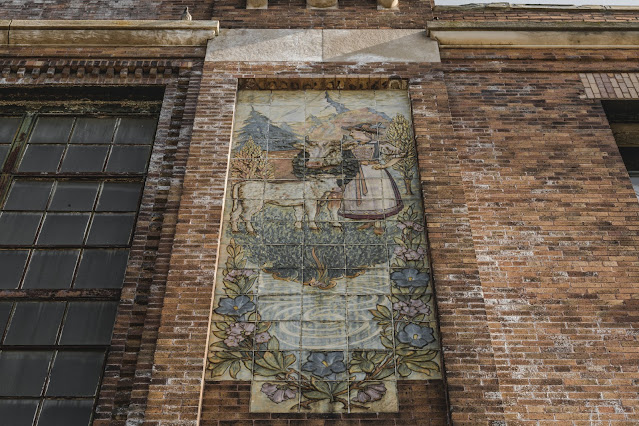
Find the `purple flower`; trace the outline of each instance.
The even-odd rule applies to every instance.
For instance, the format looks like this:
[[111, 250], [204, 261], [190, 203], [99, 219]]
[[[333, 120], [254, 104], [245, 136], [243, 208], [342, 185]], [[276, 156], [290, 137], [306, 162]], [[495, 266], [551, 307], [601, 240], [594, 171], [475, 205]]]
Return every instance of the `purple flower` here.
[[255, 334], [255, 339], [256, 343], [260, 344], [262, 343], [266, 343], [270, 340], [271, 336], [268, 332], [263, 332], [256, 335]]
[[346, 367], [343, 361], [344, 360], [344, 356], [343, 352], [329, 352], [325, 353], [321, 352], [312, 352], [307, 359], [309, 361], [302, 365], [303, 371], [308, 371], [319, 377], [333, 379], [337, 373], [340, 373], [346, 371]]
[[241, 316], [255, 309], [255, 304], [251, 301], [249, 297], [244, 295], [241, 295], [235, 298], [224, 298], [220, 300], [219, 305], [215, 312], [222, 315]]
[[420, 232], [424, 230], [423, 226], [419, 224], [412, 221], [407, 221], [403, 222], [399, 222], [397, 225], [398, 228], [403, 230], [406, 229], [412, 229], [416, 231], [416, 232]]
[[434, 330], [429, 327], [422, 327], [418, 325], [414, 324], [408, 324], [396, 335], [400, 342], [404, 343], [408, 343], [412, 346], [422, 348], [428, 344], [435, 341], [433, 334]]
[[419, 300], [414, 300], [412, 299], [407, 302], [401, 301], [393, 304], [393, 309], [401, 314], [412, 318], [418, 314], [422, 314], [429, 315], [431, 311], [430, 307], [426, 305], [423, 301]]
[[387, 390], [383, 382], [378, 384], [372, 384], [364, 387], [363, 389], [359, 390], [355, 399], [356, 402], [365, 403], [377, 401], [383, 398]]
[[249, 277], [255, 273], [255, 271], [251, 270], [240, 270], [234, 269], [229, 272], [224, 278], [225, 281], [236, 282], [238, 278], [245, 277]]
[[391, 274], [391, 279], [395, 282], [397, 286], [402, 287], [423, 287], [428, 285], [430, 278], [429, 274], [425, 272], [420, 272], [416, 269], [412, 268], [408, 268], [402, 270], [396, 271]]
[[236, 347], [249, 336], [254, 332], [255, 328], [255, 324], [243, 322], [232, 324], [227, 330], [227, 338], [223, 341], [230, 347]]
[[394, 250], [395, 255], [399, 258], [409, 261], [414, 260], [420, 260], [424, 257], [425, 253], [424, 248], [420, 247], [416, 250], [407, 248], [403, 246], [397, 246]]
[[261, 391], [273, 402], [278, 404], [284, 401], [291, 399], [295, 397], [297, 393], [297, 389], [292, 389], [287, 386], [283, 386], [270, 383], [264, 383], [261, 388]]

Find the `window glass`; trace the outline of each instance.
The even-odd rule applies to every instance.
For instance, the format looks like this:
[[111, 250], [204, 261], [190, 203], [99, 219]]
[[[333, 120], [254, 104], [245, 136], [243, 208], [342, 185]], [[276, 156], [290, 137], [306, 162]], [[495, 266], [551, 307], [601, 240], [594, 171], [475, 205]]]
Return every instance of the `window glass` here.
[[19, 286], [27, 260], [29, 254], [29, 250], [0, 250], [0, 272], [0, 289], [15, 289]]
[[78, 288], [121, 288], [124, 280], [128, 257], [128, 250], [84, 250], [78, 271], [74, 287]]
[[[0, 301], [0, 424], [24, 425], [89, 425], [112, 334], [127, 265], [132, 236], [157, 125], [157, 117], [121, 114], [122, 104], [106, 107], [91, 105], [91, 114], [79, 115], [31, 112], [22, 116], [0, 116], [0, 161], [3, 182], [9, 182], [0, 192], [0, 245], [0, 289], [12, 299]], [[15, 163], [3, 164], [10, 150], [16, 156]], [[28, 136], [25, 140], [15, 138], [19, 129]], [[38, 105], [42, 112], [48, 105]]]
[[98, 182], [85, 182], [63, 181], [57, 183], [51, 204], [48, 209], [51, 211], [91, 211], [94, 205], [99, 186]]
[[31, 426], [33, 422], [38, 405], [38, 400], [33, 400], [0, 399], [0, 418], [6, 425], [19, 426]]
[[49, 181], [42, 181], [16, 180], [13, 183], [4, 207], [5, 210], [32, 210], [41, 211], [45, 209], [50, 195], [53, 182]]
[[66, 289], [71, 286], [71, 282], [79, 254], [79, 250], [35, 250], [32, 255], [25, 278], [23, 288], [42, 289]]
[[85, 118], [78, 118], [71, 139], [70, 143], [93, 144], [110, 144], [113, 138], [114, 131], [116, 122], [116, 118]]
[[100, 352], [69, 352], [59, 351], [56, 356], [52, 368], [50, 381], [46, 394], [48, 396], [69, 397], [76, 396], [94, 396], [96, 392], [102, 370], [104, 357], [104, 353]]
[[117, 302], [70, 302], [60, 342], [61, 345], [107, 345], [110, 343], [117, 307]]
[[66, 144], [69, 138], [70, 133], [75, 120], [73, 117], [40, 116], [37, 120], [29, 141], [30, 144]]
[[20, 397], [24, 396], [39, 397], [42, 393], [49, 366], [53, 353], [49, 351], [13, 351], [3, 350], [0, 354], [0, 384], [0, 396], [5, 396]]
[[86, 426], [90, 423], [90, 419], [93, 406], [93, 400], [46, 400], [43, 405], [42, 411], [38, 422], [38, 426], [57, 426], [61, 425], [68, 426]]
[[55, 344], [58, 332], [65, 308], [65, 302], [18, 302], [10, 322], [9, 327], [4, 342], [5, 345], [50, 345]]
[[22, 120], [20, 117], [0, 117], [0, 144], [10, 144], [13, 140], [18, 130], [20, 124]]

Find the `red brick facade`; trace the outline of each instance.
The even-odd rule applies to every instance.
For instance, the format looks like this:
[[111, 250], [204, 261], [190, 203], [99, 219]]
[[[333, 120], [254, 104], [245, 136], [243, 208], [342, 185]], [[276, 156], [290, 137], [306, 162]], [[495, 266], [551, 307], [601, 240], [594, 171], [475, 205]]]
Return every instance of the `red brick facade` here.
[[[204, 62], [203, 48], [0, 48], [0, 86], [69, 86], [158, 85], [166, 87], [158, 132], [104, 380], [100, 390], [95, 425], [151, 424], [160, 425], [265, 424], [441, 425], [636, 424], [639, 420], [639, 345], [637, 337], [639, 298], [639, 207], [599, 98], [637, 98], [637, 50], [450, 49], [441, 51], [442, 63], [339, 63], [262, 64]], [[203, 383], [203, 370], [236, 91], [241, 84], [265, 88], [384, 88], [391, 80], [410, 92], [444, 356], [445, 380], [429, 382], [399, 382], [400, 413], [388, 414], [250, 414], [248, 382]], [[406, 0], [397, 12], [377, 10], [374, 3], [341, 2], [338, 10], [308, 11], [303, 1], [272, 1], [267, 11], [247, 10], [236, 0], [190, 4], [194, 19], [219, 19], [223, 28], [424, 28], [428, 20], [637, 21], [638, 11], [563, 11], [432, 8], [430, 1]], [[50, 0], [44, 3], [10, 0], [0, 5], [5, 19], [178, 19], [185, 1], [71, 3]], [[0, 291], [0, 300], [25, 297], [17, 291]], [[627, 83], [620, 97], [612, 82]]]

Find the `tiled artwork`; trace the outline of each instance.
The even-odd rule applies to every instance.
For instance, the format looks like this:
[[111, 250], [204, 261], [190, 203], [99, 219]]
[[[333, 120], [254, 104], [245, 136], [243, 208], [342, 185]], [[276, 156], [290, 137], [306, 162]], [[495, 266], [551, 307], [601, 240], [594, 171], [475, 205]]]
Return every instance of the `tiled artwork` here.
[[396, 380], [431, 380], [440, 378], [441, 355], [435, 315], [408, 95], [403, 91], [385, 90], [381, 91], [240, 91], [235, 115], [234, 134], [215, 291], [206, 376], [207, 380], [250, 380], [252, 384], [251, 412], [396, 412], [398, 407]]

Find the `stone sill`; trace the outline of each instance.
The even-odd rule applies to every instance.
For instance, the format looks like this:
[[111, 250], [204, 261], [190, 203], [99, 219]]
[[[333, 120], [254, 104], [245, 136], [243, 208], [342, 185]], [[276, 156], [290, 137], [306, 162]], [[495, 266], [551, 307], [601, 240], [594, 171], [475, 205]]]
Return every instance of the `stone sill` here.
[[437, 40], [442, 48], [484, 47], [489, 48], [551, 48], [610, 49], [630, 49], [639, 47], [639, 22], [514, 22], [450, 21], [429, 21], [427, 25], [428, 34], [432, 39]]
[[433, 9], [435, 11], [457, 12], [470, 11], [480, 11], [484, 9], [489, 11], [500, 10], [524, 11], [528, 10], [553, 12], [562, 11], [572, 12], [593, 11], [639, 11], [639, 6], [617, 6], [595, 5], [581, 5], [583, 6], [567, 5], [521, 4], [511, 4], [506, 2], [502, 2], [486, 4], [471, 3], [470, 4], [454, 6], [448, 5], [435, 5]]
[[219, 32], [219, 21], [210, 21], [108, 20], [0, 20], [0, 46], [159, 46], [206, 46], [208, 40], [214, 38]]

